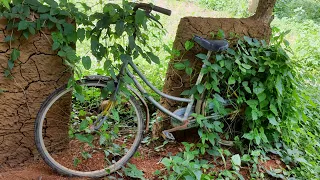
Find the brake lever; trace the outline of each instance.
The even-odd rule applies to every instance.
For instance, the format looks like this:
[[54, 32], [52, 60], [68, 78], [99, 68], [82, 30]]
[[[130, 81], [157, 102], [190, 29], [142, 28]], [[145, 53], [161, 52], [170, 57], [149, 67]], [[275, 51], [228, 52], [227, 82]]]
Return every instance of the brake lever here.
[[146, 16], [158, 23], [161, 27], [161, 28], [165, 28], [164, 27], [154, 16], [150, 15], [150, 13], [146, 13]]

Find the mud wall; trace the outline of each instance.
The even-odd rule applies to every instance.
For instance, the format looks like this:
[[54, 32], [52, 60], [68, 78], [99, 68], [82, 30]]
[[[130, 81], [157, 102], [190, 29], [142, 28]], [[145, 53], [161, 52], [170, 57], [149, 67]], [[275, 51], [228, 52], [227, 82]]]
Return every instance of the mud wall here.
[[[212, 31], [216, 35], [221, 28], [224, 32], [227, 40], [229, 40], [231, 48], [237, 41], [239, 37], [243, 37], [244, 35], [260, 39], [270, 39], [271, 31], [270, 25], [253, 17], [236, 19], [234, 18], [213, 18], [191, 17], [186, 17], [181, 19], [178, 28], [173, 47], [180, 51], [180, 55], [185, 53], [184, 45], [187, 40], [191, 40], [194, 35], [197, 35], [208, 39], [212, 39], [211, 33]], [[202, 53], [206, 54], [208, 52], [198, 45], [196, 43], [195, 46], [192, 50], [188, 51], [182, 59], [186, 59], [190, 60], [191, 66], [196, 70], [192, 80], [184, 71], [177, 71], [173, 66], [181, 57], [177, 59], [172, 59], [169, 63], [163, 92], [164, 92], [173, 96], [180, 96], [181, 92], [192, 87], [196, 79], [202, 64], [201, 62], [195, 58], [197, 54]], [[169, 129], [170, 125], [169, 121], [156, 122], [153, 129], [153, 136], [157, 138], [163, 129]], [[169, 110], [174, 111], [179, 106], [185, 106], [180, 103], [165, 98], [161, 98], [161, 104]], [[159, 116], [166, 120], [166, 115], [160, 112]], [[234, 33], [238, 37], [231, 38], [229, 33]]]
[[[7, 166], [15, 166], [23, 163], [37, 154], [34, 143], [34, 121], [41, 104], [50, 93], [67, 82], [70, 75], [67, 67], [63, 64], [63, 60], [57, 55], [57, 52], [51, 50], [51, 46], [52, 42], [50, 32], [44, 32], [30, 37], [26, 40], [22, 35], [15, 34], [16, 40], [12, 44], [4, 42], [4, 37], [13, 33], [6, 30], [6, 20], [0, 18], [0, 89], [5, 90], [0, 95], [0, 169]], [[4, 71], [7, 67], [7, 61], [13, 48], [20, 49], [20, 55], [19, 60], [15, 61], [15, 65], [12, 71], [12, 79], [4, 78]]]

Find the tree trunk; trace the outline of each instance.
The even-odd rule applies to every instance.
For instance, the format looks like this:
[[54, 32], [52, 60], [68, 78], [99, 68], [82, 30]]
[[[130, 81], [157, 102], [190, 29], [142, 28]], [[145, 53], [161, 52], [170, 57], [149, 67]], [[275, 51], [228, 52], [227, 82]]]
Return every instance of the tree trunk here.
[[251, 14], [255, 13], [257, 9], [259, 1], [260, 0], [249, 0], [249, 1], [248, 5], [249, 3], [248, 9]]
[[[211, 39], [211, 33], [217, 34], [220, 29], [224, 31], [227, 39], [230, 41], [230, 48], [237, 42], [237, 39], [230, 36], [230, 32], [236, 34], [240, 37], [247, 36], [255, 38], [269, 40], [271, 34], [270, 21], [274, 5], [277, 0], [264, 0], [259, 3], [256, 14], [248, 18], [242, 18], [238, 19], [232, 18], [214, 18], [188, 17], [182, 18], [179, 25], [173, 47], [180, 51], [180, 55], [185, 53], [184, 45], [186, 41], [191, 39], [195, 35], [202, 36], [200, 37]], [[182, 59], [188, 59], [190, 62], [194, 71], [192, 77], [188, 76], [184, 71], [179, 71], [173, 68], [174, 64], [180, 61], [181, 57], [170, 60], [168, 67], [165, 84], [162, 91], [173, 96], [179, 96], [185, 90], [190, 89], [195, 82], [201, 66], [201, 62], [195, 59], [195, 56], [200, 53], [208, 53], [202, 48], [196, 45], [192, 50], [187, 52]], [[153, 136], [158, 137], [163, 130], [171, 128], [170, 122], [165, 114], [161, 112], [159, 112], [158, 116], [162, 117], [163, 120], [154, 124], [153, 131]], [[165, 98], [161, 98], [161, 104], [168, 109], [172, 111], [176, 110], [178, 107], [182, 107], [186, 105]]]

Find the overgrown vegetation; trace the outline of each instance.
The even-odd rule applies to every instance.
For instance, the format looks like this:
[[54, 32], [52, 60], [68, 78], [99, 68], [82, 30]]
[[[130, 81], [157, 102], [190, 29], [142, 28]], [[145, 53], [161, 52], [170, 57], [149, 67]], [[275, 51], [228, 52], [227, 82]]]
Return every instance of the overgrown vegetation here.
[[[293, 61], [289, 57], [284, 49], [290, 50], [289, 44], [284, 38], [285, 33], [279, 34], [276, 29], [271, 45], [267, 45], [266, 42], [244, 37], [244, 41], [239, 40], [235, 50], [230, 49], [225, 53], [216, 55], [214, 63], [207, 61], [205, 54], [198, 54], [197, 58], [201, 59], [207, 67], [203, 71], [206, 75], [205, 83], [194, 87], [186, 92], [198, 95], [207, 91], [206, 101], [207, 105], [203, 114], [195, 114], [199, 128], [198, 133], [201, 139], [201, 143], [195, 144], [184, 143], [186, 149], [184, 153], [162, 160], [170, 174], [169, 179], [189, 178], [196, 179], [229, 178], [243, 178], [240, 173], [241, 163], [246, 167], [250, 167], [250, 178], [263, 178], [265, 172], [275, 177], [307, 177], [311, 179], [318, 178], [319, 174], [319, 160], [319, 156], [312, 156], [308, 154], [319, 154], [318, 146], [319, 125], [314, 124], [314, 120], [307, 115], [318, 106], [305, 94], [299, 90], [299, 85], [296, 81], [296, 74]], [[290, 171], [282, 168], [270, 171], [266, 169], [262, 172], [257, 170], [261, 168], [261, 161], [266, 160], [270, 154], [277, 154], [288, 167], [295, 169], [291, 164], [300, 165], [296, 170]], [[221, 157], [225, 163], [225, 158], [231, 158], [232, 168], [219, 172], [209, 171], [216, 165], [206, 160], [197, 160], [203, 156], [207, 159]], [[219, 144], [221, 137], [233, 140], [239, 154], [224, 156], [224, 151]], [[316, 129], [304, 127], [304, 132], [300, 129], [306, 120], [315, 125]], [[308, 113], [299, 104], [307, 99], [310, 105]], [[307, 137], [308, 144], [303, 143]], [[313, 135], [308, 138], [307, 134]], [[304, 120], [299, 119], [304, 116]]]
[[[215, 56], [215, 62], [203, 62], [208, 66], [205, 70], [207, 77], [206, 83], [194, 88], [191, 93], [198, 94], [208, 90], [208, 103], [214, 105], [207, 109], [206, 114], [218, 113], [225, 118], [219, 119], [205, 119], [203, 115], [194, 115], [200, 127], [198, 132], [202, 140], [196, 144], [184, 143], [185, 149], [183, 153], [163, 159], [162, 163], [166, 166], [168, 175], [159, 175], [165, 179], [203, 179], [244, 178], [239, 171], [245, 167], [250, 167], [250, 174], [252, 178], [263, 178], [266, 174], [258, 170], [262, 160], [266, 160], [270, 154], [277, 154], [286, 165], [286, 169], [264, 171], [277, 178], [292, 177], [310, 179], [319, 179], [320, 168], [320, 140], [320, 100], [319, 96], [320, 86], [319, 60], [320, 56], [319, 0], [297, 1], [278, 0], [275, 10], [275, 19], [272, 25], [276, 27], [271, 45], [248, 37], [239, 42], [236, 49]], [[23, 36], [27, 38], [44, 28], [57, 29], [52, 33], [53, 41], [53, 50], [59, 51], [59, 55], [75, 70], [83, 65], [84, 69], [90, 69], [86, 73], [95, 73], [114, 76], [121, 59], [129, 57], [123, 55], [129, 52], [125, 46], [128, 37], [132, 39], [132, 28], [143, 28], [138, 34], [139, 43], [131, 45], [134, 50], [135, 58], [139, 55], [148, 61], [158, 62], [160, 60], [152, 53], [160, 49], [161, 43], [146, 43], [158, 38], [161, 31], [155, 30], [159, 26], [152, 24], [152, 30], [146, 28], [147, 23], [145, 15], [141, 11], [134, 17], [129, 16], [133, 9], [128, 6], [119, 6], [115, 4], [102, 5], [98, 3], [95, 7], [101, 7], [98, 13], [91, 12], [90, 7], [84, 3], [76, 5], [61, 0], [58, 5], [55, 1], [45, 0], [44, 4], [31, 0], [22, 1], [14, 0], [10, 10], [9, 0], [3, 0], [0, 15], [9, 19], [8, 30], [18, 29], [23, 32]], [[246, 0], [240, 1], [240, 5], [232, 1], [210, 0], [196, 1], [209, 9], [228, 11], [234, 16], [247, 16]], [[89, 53], [81, 57], [70, 47], [77, 42], [82, 42], [85, 46], [91, 44], [91, 49], [93, 56]], [[204, 159], [208, 157], [212, 159], [222, 159], [225, 169], [218, 172], [211, 171], [215, 165], [211, 162]], [[17, 48], [9, 58], [6, 76], [10, 76], [10, 72], [19, 56]], [[230, 151], [219, 145], [220, 139], [231, 140], [237, 146], [237, 151]], [[129, 177], [142, 178], [142, 172], [132, 165], [124, 171]], [[153, 83], [160, 88], [163, 80], [156, 76], [159, 72], [152, 71], [147, 73]], [[286, 36], [291, 44], [284, 40], [284, 35], [279, 30], [291, 30]], [[76, 20], [77, 28], [66, 20], [69, 16]], [[192, 73], [187, 64], [183, 64], [188, 74]], [[34, 19], [29, 20], [33, 11], [37, 14]], [[15, 37], [7, 36], [6, 41], [13, 41]], [[228, 159], [232, 165], [228, 170], [226, 166]], [[204, 60], [204, 55], [197, 55], [200, 59]], [[97, 65], [90, 59], [98, 59]], [[135, 24], [133, 18], [140, 19]], [[288, 54], [285, 49], [293, 53]], [[236, 128], [241, 124], [241, 129]], [[151, 46], [141, 47], [147, 44]], [[84, 13], [79, 12], [80, 8]], [[165, 71], [165, 67], [160, 70]]]

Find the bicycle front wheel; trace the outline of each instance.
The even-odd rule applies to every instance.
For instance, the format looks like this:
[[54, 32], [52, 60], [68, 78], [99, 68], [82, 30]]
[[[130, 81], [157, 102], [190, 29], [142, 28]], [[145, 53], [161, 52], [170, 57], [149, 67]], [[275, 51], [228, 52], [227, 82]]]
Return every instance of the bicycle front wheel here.
[[62, 175], [73, 176], [91, 177], [93, 178], [102, 177], [116, 171], [126, 164], [129, 159], [134, 155], [140, 144], [143, 134], [143, 118], [140, 106], [134, 97], [126, 93], [120, 92], [115, 104], [107, 115], [103, 113], [103, 106], [108, 100], [110, 94], [104, 93], [108, 83], [114, 82], [92, 81], [85, 80], [79, 84], [82, 88], [82, 95], [81, 97], [71, 88], [64, 86], [58, 89], [50, 95], [42, 105], [36, 119], [35, 126], [35, 134], [36, 146], [40, 154], [44, 160], [49, 166]]

